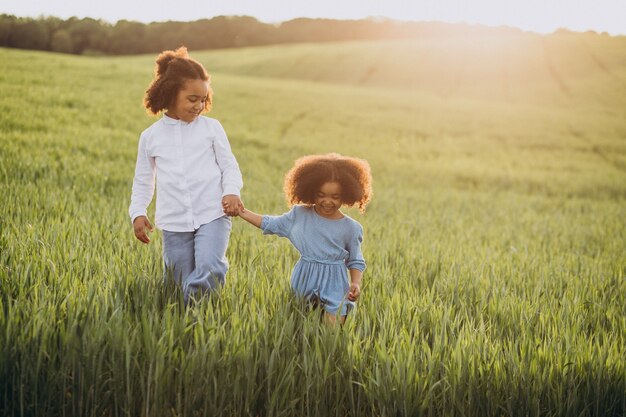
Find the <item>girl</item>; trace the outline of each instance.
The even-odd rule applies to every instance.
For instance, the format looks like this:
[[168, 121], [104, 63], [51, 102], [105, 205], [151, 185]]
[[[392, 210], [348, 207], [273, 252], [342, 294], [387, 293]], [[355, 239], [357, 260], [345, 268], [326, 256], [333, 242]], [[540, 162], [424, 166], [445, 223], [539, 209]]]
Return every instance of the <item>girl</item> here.
[[[262, 229], [264, 234], [274, 234], [288, 238], [300, 253], [301, 257], [294, 267], [291, 277], [291, 287], [296, 294], [313, 303], [322, 305], [327, 320], [334, 323], [338, 315], [342, 324], [347, 314], [359, 297], [362, 274], [366, 266], [361, 250], [363, 231], [361, 224], [339, 211], [341, 207], [357, 205], [362, 213], [370, 200], [372, 194], [370, 169], [367, 161], [333, 154], [308, 156], [298, 159], [285, 178], [284, 191], [290, 205], [300, 203], [304, 205], [294, 205], [289, 212], [279, 216], [263, 216], [242, 208], [238, 215], [248, 222]], [[226, 202], [223, 209], [229, 210], [231, 203]], [[349, 270], [350, 282], [348, 282], [347, 270]]]
[[154, 78], [145, 94], [144, 105], [152, 115], [164, 111], [163, 116], [143, 132], [140, 137], [129, 212], [137, 239], [146, 244], [151, 242], [145, 230], [154, 230], [147, 216], [147, 208], [153, 197], [155, 182], [157, 189], [155, 225], [163, 231], [163, 256], [166, 273], [182, 286], [185, 302], [198, 291], [214, 289], [224, 282], [228, 266], [225, 254], [231, 228], [231, 220], [222, 213], [220, 202], [230, 208], [224, 214], [236, 215], [243, 206], [239, 196], [243, 183], [238, 164], [232, 152], [224, 130], [218, 121], [201, 115], [212, 107], [212, 94], [209, 75], [200, 63], [190, 58], [184, 46], [174, 51], [165, 51], [157, 57]]

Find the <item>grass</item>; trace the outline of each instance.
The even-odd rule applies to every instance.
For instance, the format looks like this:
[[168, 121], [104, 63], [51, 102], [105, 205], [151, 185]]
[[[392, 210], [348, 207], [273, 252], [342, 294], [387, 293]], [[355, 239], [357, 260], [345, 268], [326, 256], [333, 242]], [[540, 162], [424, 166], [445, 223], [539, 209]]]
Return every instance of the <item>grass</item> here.
[[[0, 414], [28, 416], [55, 415], [134, 416], [254, 415], [619, 416], [626, 412], [626, 190], [625, 45], [622, 38], [582, 36], [511, 39], [527, 48], [514, 50], [502, 39], [483, 49], [464, 49], [460, 41], [447, 47], [466, 52], [462, 61], [445, 54], [441, 44], [394, 42], [288, 46], [196, 53], [213, 75], [215, 107], [211, 115], [223, 122], [245, 178], [244, 203], [259, 213], [280, 213], [287, 209], [281, 192], [283, 175], [299, 155], [334, 151], [369, 159], [374, 175], [374, 198], [365, 215], [348, 210], [365, 228], [364, 254], [368, 263], [359, 307], [343, 329], [320, 326], [315, 313], [308, 313], [289, 296], [288, 277], [297, 255], [285, 240], [264, 236], [236, 219], [228, 253], [231, 267], [226, 285], [218, 294], [186, 310], [176, 289], [163, 287], [159, 231], [149, 246], [140, 245], [133, 237], [127, 213], [139, 132], [154, 121], [141, 107], [141, 97], [151, 77], [153, 57], [93, 58], [0, 49], [0, 189]], [[518, 62], [532, 67], [534, 57], [550, 58], [534, 72], [499, 68]], [[354, 82], [367, 65], [377, 67], [366, 82]], [[454, 89], [450, 83], [462, 63], [466, 66]], [[345, 57], [342, 66], [332, 66], [338, 53]]]

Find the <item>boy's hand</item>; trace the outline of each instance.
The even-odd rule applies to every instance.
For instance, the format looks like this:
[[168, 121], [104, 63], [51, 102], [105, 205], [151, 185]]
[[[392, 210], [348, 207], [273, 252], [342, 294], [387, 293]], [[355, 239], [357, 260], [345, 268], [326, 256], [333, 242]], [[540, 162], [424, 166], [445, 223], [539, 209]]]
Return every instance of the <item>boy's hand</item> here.
[[224, 213], [230, 216], [239, 216], [240, 212], [244, 210], [244, 206], [239, 196], [235, 195], [227, 195], [222, 198], [222, 205]]
[[146, 232], [146, 228], [151, 232], [153, 231], [153, 227], [146, 216], [139, 216], [133, 221], [133, 225], [135, 236], [139, 240], [143, 243], [147, 244], [151, 241]]
[[347, 297], [349, 301], [355, 301], [359, 298], [360, 294], [360, 284], [355, 283], [351, 283], [350, 285], [350, 289]]

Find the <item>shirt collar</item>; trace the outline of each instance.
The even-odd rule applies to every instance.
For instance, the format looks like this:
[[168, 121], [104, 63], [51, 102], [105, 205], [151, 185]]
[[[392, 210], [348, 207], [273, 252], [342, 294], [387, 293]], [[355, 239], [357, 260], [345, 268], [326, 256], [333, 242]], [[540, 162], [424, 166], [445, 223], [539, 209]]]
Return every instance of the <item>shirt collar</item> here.
[[201, 116], [196, 117], [192, 122], [186, 122], [179, 119], [175, 119], [166, 115], [164, 112], [162, 118], [165, 123], [169, 125], [178, 125], [176, 124], [185, 125], [189, 125], [195, 122]]
[[170, 125], [174, 125], [179, 124], [180, 120], [172, 118], [163, 113], [162, 119], [166, 124]]

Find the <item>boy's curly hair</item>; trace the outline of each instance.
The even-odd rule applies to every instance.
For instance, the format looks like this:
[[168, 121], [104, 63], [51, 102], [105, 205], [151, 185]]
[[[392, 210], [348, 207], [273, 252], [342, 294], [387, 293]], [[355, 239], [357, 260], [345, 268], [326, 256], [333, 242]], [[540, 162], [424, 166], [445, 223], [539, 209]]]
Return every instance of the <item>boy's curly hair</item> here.
[[325, 182], [336, 182], [341, 185], [342, 193], [342, 205], [351, 206], [357, 205], [362, 214], [365, 210], [365, 206], [370, 202], [372, 194], [372, 181], [370, 167], [366, 160], [339, 155], [335, 153], [323, 155], [310, 155], [297, 159], [294, 165], [285, 177], [284, 190], [289, 205], [300, 203], [314, 205], [316, 194]]
[[[197, 61], [190, 58], [186, 47], [182, 46], [173, 51], [167, 50], [159, 54], [156, 60], [155, 72], [155, 76], [147, 90], [144, 97], [144, 105], [152, 114], [156, 114], [160, 111], [168, 108], [174, 101], [179, 91], [183, 86], [185, 81], [198, 79], [210, 83], [210, 76], [202, 65]], [[212, 103], [212, 91], [210, 87], [205, 103], [204, 111], [210, 111]]]

